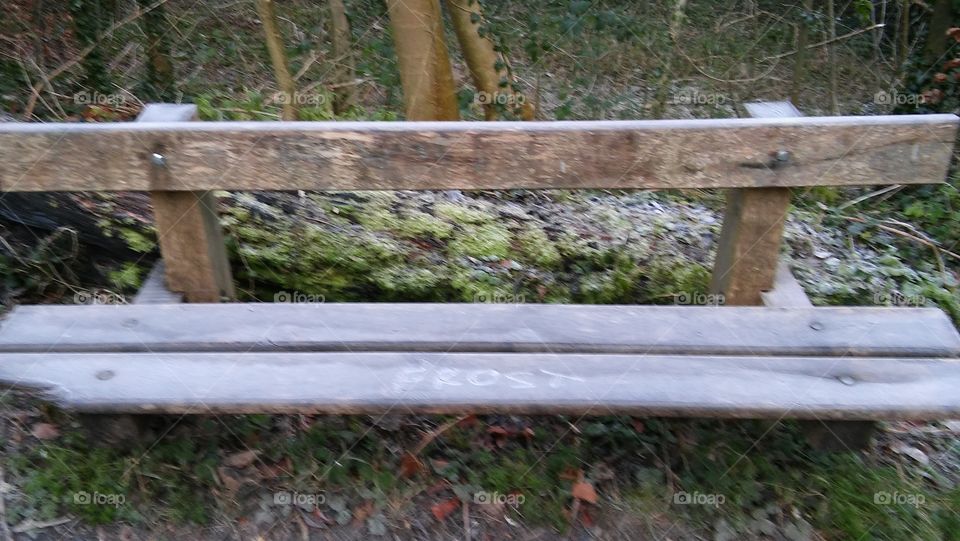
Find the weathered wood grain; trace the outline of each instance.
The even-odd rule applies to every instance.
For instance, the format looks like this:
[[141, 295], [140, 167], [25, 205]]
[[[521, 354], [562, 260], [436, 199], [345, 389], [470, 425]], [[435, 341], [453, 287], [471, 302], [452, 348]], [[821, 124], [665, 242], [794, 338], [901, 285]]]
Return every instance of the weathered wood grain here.
[[752, 188], [730, 190], [727, 194], [723, 225], [714, 264], [710, 288], [712, 293], [721, 294], [726, 305], [730, 306], [762, 304], [762, 292], [773, 288], [780, 248], [783, 227], [789, 207], [791, 195], [789, 188]]
[[0, 367], [0, 381], [21, 387], [46, 389], [46, 397], [75, 410], [97, 412], [206, 413], [321, 412], [327, 413], [494, 412], [605, 414], [619, 412], [635, 414], [761, 418], [868, 419], [946, 419], [960, 414], [960, 361], [936, 359], [626, 355], [418, 353], [288, 353], [168, 353], [4, 354]]
[[653, 353], [845, 356], [909, 356], [938, 357], [960, 356], [960, 338], [947, 316], [938, 309], [881, 307], [790, 309], [747, 307], [457, 304], [360, 304], [257, 303], [210, 305], [58, 305], [18, 306], [0, 324], [0, 352], [167, 351], [416, 351]]
[[[0, 123], [0, 191], [141, 190], [336, 190], [573, 188], [709, 188], [938, 183], [944, 181], [959, 119], [953, 115], [638, 121], [480, 122], [194, 122], [172, 123]], [[149, 175], [149, 156], [158, 150], [167, 157], [169, 176]], [[781, 149], [790, 152], [790, 162], [777, 164], [774, 157]]]
[[[217, 200], [212, 191], [196, 191], [182, 192], [152, 190], [151, 197], [158, 240], [163, 258], [167, 288], [183, 295], [188, 302], [217, 302], [222, 298], [233, 298], [235, 294], [217, 209]], [[196, 105], [150, 104], [144, 108], [137, 120], [137, 124], [150, 124], [160, 122], [185, 122], [196, 118], [197, 110]], [[168, 158], [162, 146], [156, 146], [151, 154], [151, 159], [145, 164], [154, 184], [164, 184], [171, 180]]]

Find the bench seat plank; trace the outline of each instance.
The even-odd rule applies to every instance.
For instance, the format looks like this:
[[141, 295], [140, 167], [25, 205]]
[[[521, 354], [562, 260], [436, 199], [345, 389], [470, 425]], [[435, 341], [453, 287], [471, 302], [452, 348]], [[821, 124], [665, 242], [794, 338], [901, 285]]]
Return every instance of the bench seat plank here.
[[945, 313], [932, 308], [844, 307], [800, 308], [524, 304], [240, 303], [228, 304], [110, 305], [56, 305], [18, 306], [0, 325], [0, 352], [169, 351], [370, 351], [645, 353], [684, 354], [909, 356], [928, 357], [960, 357], [960, 337]]
[[46, 388], [46, 398], [70, 408], [88, 412], [219, 413], [308, 412], [341, 413], [443, 413], [466, 412], [571, 413], [715, 416], [749, 418], [894, 419], [948, 418], [960, 414], [960, 359], [614, 355], [495, 353], [286, 353], [213, 353], [3, 354], [0, 363], [0, 381], [23, 387]]

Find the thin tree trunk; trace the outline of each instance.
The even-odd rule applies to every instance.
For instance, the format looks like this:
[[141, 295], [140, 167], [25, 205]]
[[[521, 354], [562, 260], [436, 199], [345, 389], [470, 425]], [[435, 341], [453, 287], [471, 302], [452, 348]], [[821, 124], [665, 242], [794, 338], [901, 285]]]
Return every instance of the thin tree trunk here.
[[256, 4], [258, 13], [262, 23], [267, 47], [278, 86], [282, 95], [282, 120], [297, 120], [297, 100], [295, 84], [288, 69], [286, 55], [276, 21], [273, 5], [273, 0], [257, 0]]
[[662, 71], [657, 84], [657, 90], [652, 117], [658, 119], [662, 118], [666, 110], [670, 84], [670, 79], [679, 41], [680, 28], [683, 21], [687, 0], [677, 0], [674, 9], [669, 28], [669, 32], [671, 40], [671, 50], [668, 54]]
[[951, 26], [952, 11], [951, 0], [935, 0], [933, 10], [929, 24], [929, 30], [924, 49], [924, 65], [929, 66], [939, 62], [947, 49], [947, 32]]
[[[827, 51], [829, 75], [829, 88], [831, 115], [839, 115], [838, 92], [838, 86], [836, 60], [836, 56], [833, 43], [827, 46]], [[826, 6], [827, 10], [829, 39], [836, 39], [836, 21], [834, 0], [826, 0]]]
[[407, 120], [459, 120], [459, 112], [451, 67], [443, 32], [442, 17], [438, 0], [387, 0], [387, 4], [403, 89], [405, 115]]
[[797, 52], [795, 59], [792, 85], [790, 95], [790, 99], [795, 105], [799, 105], [799, 100], [807, 74], [807, 62], [809, 55], [807, 48], [809, 37], [809, 31], [808, 18], [813, 9], [812, 0], [803, 0], [802, 6], [803, 12], [802, 19], [799, 24], [797, 30]]
[[483, 19], [483, 15], [479, 0], [445, 0], [463, 54], [477, 90], [480, 94], [486, 120], [495, 120], [499, 115], [500, 105], [511, 106], [517, 115], [526, 120], [533, 120], [534, 109], [526, 100], [523, 94], [513, 88], [515, 82], [506, 59], [496, 51], [493, 41], [487, 36], [481, 35], [480, 26]]
[[146, 37], [147, 73], [147, 85], [150, 95], [155, 99], [162, 101], [171, 101], [175, 91], [175, 82], [169, 42], [166, 38], [169, 28], [166, 17], [164, 4], [157, 5], [150, 9], [156, 0], [138, 0], [141, 10], [146, 10], [143, 15], [143, 30]]
[[356, 100], [355, 69], [353, 54], [350, 39], [350, 28], [343, 0], [329, 0], [330, 5], [332, 45], [334, 56], [334, 72], [333, 81], [335, 85], [334, 94], [333, 110], [335, 114], [341, 114], [347, 111], [354, 105]]
[[92, 50], [82, 61], [84, 71], [83, 84], [93, 92], [101, 93], [105, 95], [112, 92], [111, 78], [106, 66], [105, 57], [101, 45], [97, 45], [98, 40], [106, 19], [105, 9], [100, 0], [74, 0], [68, 3], [73, 22], [73, 30], [80, 45], [85, 48], [93, 46]]
[[898, 75], [905, 69], [908, 58], [909, 52], [910, 18], [910, 10], [911, 0], [901, 0], [900, 10], [900, 19], [898, 31], [898, 39], [896, 59], [896, 67]]

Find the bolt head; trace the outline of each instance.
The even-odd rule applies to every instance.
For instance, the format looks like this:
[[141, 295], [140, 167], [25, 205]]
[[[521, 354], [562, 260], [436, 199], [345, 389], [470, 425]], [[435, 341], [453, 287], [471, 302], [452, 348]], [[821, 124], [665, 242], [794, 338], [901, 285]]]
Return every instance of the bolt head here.
[[789, 161], [791, 157], [791, 153], [789, 151], [781, 149], [775, 153], [775, 159], [779, 162], [785, 162]]
[[153, 165], [162, 167], [166, 166], [167, 162], [165, 156], [159, 153], [151, 153], [150, 160]]

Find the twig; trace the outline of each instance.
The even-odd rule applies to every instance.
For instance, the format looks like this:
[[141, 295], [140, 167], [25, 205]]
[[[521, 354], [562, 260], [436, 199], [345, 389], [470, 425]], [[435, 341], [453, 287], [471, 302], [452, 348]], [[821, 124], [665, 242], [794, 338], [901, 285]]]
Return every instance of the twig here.
[[41, 529], [57, 526], [71, 522], [74, 519], [67, 517], [60, 518], [47, 521], [36, 521], [32, 519], [28, 519], [12, 529], [12, 533], [24, 533], [32, 531], [32, 530]]
[[[835, 42], [844, 40], [885, 26], [883, 23], [879, 23], [872, 26], [854, 31], [849, 33], [809, 45], [804, 50], [809, 50], [821, 47]], [[798, 50], [792, 51], [762, 58], [761, 61], [778, 60], [795, 55], [800, 52]]]
[[425, 434], [419, 443], [410, 453], [414, 457], [418, 455], [438, 437], [457, 424], [469, 417], [469, 413], [456, 418], [445, 423], [433, 430]]
[[889, 192], [901, 189], [903, 186], [898, 184], [894, 184], [856, 198], [837, 207], [838, 211], [860, 203], [873, 197], [885, 194]]
[[[156, 0], [158, 1], [142, 10], [136, 10], [130, 15], [116, 22], [110, 26], [100, 35], [96, 41], [83, 49], [74, 57], [70, 60], [62, 64], [47, 75], [47, 80], [51, 81], [80, 62], [99, 46], [104, 39], [120, 28], [138, 19], [146, 13], [169, 1], [167, 0]], [[42, 80], [31, 87], [31, 95], [24, 112], [24, 119], [30, 119], [38, 97], [45, 84]]]
[[862, 218], [840, 215], [840, 217], [851, 221], [868, 225], [872, 225], [880, 229], [917, 242], [931, 248], [936, 256], [939, 268], [942, 274], [946, 275], [946, 269], [941, 254], [945, 254], [960, 261], [960, 254], [947, 250], [939, 246], [933, 241], [914, 234], [879, 223], [873, 223]]
[[581, 503], [579, 498], [574, 498], [573, 503], [571, 508], [570, 523], [570, 529], [564, 537], [564, 539], [569, 539], [573, 534], [577, 524]]
[[13, 541], [12, 533], [6, 519], [5, 496], [5, 472], [2, 466], [0, 466], [0, 532], [2, 532], [4, 541]]
[[470, 524], [469, 505], [469, 501], [463, 499], [461, 509], [462, 507], [462, 513], [464, 529], [464, 537], [465, 541], [471, 541], [471, 537], [472, 537]]

